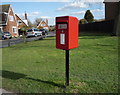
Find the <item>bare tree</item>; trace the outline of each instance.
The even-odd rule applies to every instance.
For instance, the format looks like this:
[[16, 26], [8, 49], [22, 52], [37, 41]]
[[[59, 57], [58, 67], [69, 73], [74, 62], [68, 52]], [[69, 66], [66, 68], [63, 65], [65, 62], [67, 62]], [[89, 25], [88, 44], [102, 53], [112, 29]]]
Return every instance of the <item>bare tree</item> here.
[[36, 28], [43, 19], [41, 18], [36, 18], [34, 24]]
[[28, 23], [29, 27], [30, 28], [34, 27], [33, 23], [28, 19]]

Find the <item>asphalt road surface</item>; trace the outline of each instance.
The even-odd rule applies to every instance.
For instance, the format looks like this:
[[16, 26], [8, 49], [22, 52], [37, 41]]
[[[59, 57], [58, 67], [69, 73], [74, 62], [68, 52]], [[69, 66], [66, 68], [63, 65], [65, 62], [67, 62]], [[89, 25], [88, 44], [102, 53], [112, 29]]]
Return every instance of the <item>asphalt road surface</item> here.
[[[23, 38], [11, 38], [13, 39], [0, 40], [0, 48], [8, 47], [9, 46], [17, 44], [24, 42]], [[36, 40], [41, 40], [43, 38], [44, 40], [44, 36], [40, 36], [38, 37], [34, 37], [26, 38], [26, 42], [28, 42]], [[48, 32], [48, 35], [45, 37], [54, 37], [55, 36], [55, 32]]]

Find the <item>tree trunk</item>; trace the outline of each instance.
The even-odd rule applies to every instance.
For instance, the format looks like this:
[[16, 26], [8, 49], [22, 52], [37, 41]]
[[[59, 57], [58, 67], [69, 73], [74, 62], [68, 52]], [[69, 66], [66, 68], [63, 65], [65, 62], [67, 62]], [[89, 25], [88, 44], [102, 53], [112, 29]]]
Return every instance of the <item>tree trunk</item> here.
[[23, 34], [23, 42], [26, 43], [26, 36], [24, 31]]

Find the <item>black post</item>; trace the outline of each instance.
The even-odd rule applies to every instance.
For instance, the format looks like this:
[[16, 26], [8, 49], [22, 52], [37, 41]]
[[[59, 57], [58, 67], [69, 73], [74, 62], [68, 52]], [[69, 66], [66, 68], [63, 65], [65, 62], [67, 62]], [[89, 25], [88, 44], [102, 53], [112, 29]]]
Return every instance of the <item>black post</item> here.
[[69, 86], [69, 50], [66, 50], [66, 86]]

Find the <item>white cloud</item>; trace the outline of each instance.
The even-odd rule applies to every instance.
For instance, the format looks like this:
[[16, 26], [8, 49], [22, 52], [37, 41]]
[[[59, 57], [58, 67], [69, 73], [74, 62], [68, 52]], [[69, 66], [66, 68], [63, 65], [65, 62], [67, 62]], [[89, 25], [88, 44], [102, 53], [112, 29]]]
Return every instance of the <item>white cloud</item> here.
[[105, 1], [103, 0], [72, 0], [73, 1], [70, 0], [68, 1], [72, 1], [71, 2], [67, 4], [62, 7], [57, 9], [57, 11], [63, 11], [71, 9], [80, 8], [86, 8], [90, 7], [90, 3], [96, 3], [97, 5], [97, 2], [100, 7], [101, 5], [101, 9], [104, 5], [103, 2]]
[[32, 15], [39, 15], [41, 13], [39, 12], [35, 11], [37, 12], [32, 12]]
[[105, 19], [105, 13], [103, 12], [101, 13], [99, 15], [99, 13], [93, 16], [97, 19]]
[[99, 15], [96, 15], [96, 17], [101, 18], [105, 18], [105, 15], [103, 14]]
[[[105, 18], [105, 14], [103, 8], [102, 10], [98, 9], [93, 9], [95, 10], [90, 10], [93, 14], [96, 19], [104, 19]], [[72, 12], [70, 15], [81, 17], [79, 19], [83, 18], [86, 12], [87, 11], [79, 11], [77, 12]]]
[[87, 8], [88, 6], [83, 2], [75, 2], [67, 4], [66, 5], [62, 7], [57, 9], [57, 11], [62, 11], [70, 9], [79, 8]]
[[[80, 11], [78, 12], [73, 12], [70, 14], [75, 15], [81, 15], [85, 14], [86, 11]], [[92, 13], [104, 12], [104, 10], [96, 9], [95, 10], [91, 10]]]
[[55, 17], [45, 16], [40, 16], [40, 18], [42, 18], [45, 22], [46, 20], [47, 18], [48, 20], [48, 25], [55, 25]]
[[77, 12], [72, 12], [71, 15], [80, 15], [85, 14], [85, 11], [81, 11]]
[[25, 13], [16, 13], [17, 15], [21, 17], [25, 16]]
[[[76, 0], [1, 0], [3, 2], [73, 2]], [[77, 0], [76, 1], [85, 2], [103, 2], [104, 0]], [[109, 2], [116, 2], [120, 1], [120, 0], [106, 0], [104, 1]]]
[[46, 16], [42, 16], [39, 18], [48, 19], [53, 19], [55, 17]]
[[70, 2], [70, 0], [2, 0], [2, 2]]
[[[36, 12], [27, 13], [28, 18], [29, 17], [37, 16], [41, 13], [39, 12], [36, 11]], [[25, 13], [16, 13], [18, 16], [23, 17], [25, 16]]]
[[95, 10], [91, 10], [91, 12], [104, 12], [104, 10], [96, 9]]
[[103, 2], [105, 0], [77, 0], [80, 2]]

